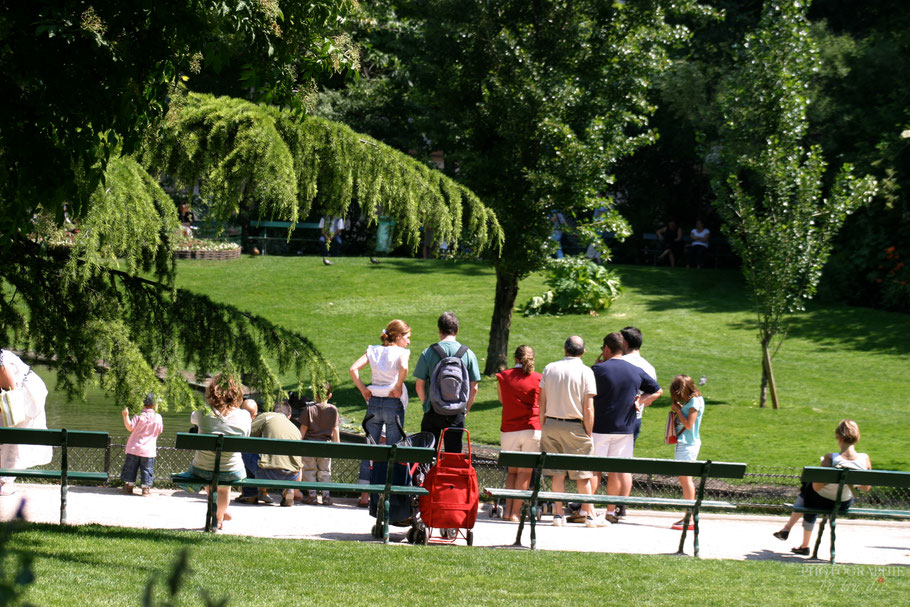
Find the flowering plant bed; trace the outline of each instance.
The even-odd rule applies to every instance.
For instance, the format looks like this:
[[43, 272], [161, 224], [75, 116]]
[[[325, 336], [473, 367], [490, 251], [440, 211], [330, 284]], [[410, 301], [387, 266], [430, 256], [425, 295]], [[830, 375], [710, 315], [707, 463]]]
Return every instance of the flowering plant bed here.
[[238, 259], [240, 257], [241, 249], [239, 245], [235, 243], [210, 240], [197, 238], [187, 237], [177, 242], [175, 249], [175, 257], [178, 259], [197, 259], [220, 260]]

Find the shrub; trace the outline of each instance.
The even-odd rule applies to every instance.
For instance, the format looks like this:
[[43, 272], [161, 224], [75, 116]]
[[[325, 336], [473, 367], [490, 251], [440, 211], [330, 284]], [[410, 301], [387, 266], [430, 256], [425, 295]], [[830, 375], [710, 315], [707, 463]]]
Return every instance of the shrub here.
[[523, 311], [524, 316], [574, 314], [596, 314], [600, 311], [608, 308], [620, 296], [622, 289], [620, 278], [617, 273], [595, 263], [583, 256], [553, 260], [548, 263], [548, 275], [545, 282], [552, 289], [539, 296], [532, 297], [525, 305]]

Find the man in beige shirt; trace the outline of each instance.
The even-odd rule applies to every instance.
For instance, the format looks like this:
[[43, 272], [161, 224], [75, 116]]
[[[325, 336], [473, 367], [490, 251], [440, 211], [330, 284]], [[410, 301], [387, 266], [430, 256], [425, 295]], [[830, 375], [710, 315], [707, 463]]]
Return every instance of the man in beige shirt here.
[[[540, 385], [539, 410], [542, 430], [540, 447], [544, 452], [584, 455], [593, 455], [592, 431], [594, 418], [593, 398], [596, 394], [595, 378], [592, 369], [584, 364], [581, 358], [585, 351], [584, 341], [579, 335], [567, 338], [564, 347], [566, 358], [549, 364], [544, 368]], [[590, 495], [593, 491], [593, 474], [589, 471], [568, 471], [569, 477], [576, 482], [578, 493]], [[552, 491], [565, 492], [565, 470], [545, 470], [544, 474], [552, 477]], [[596, 517], [592, 504], [583, 504], [582, 510], [586, 515], [586, 525], [590, 527], [601, 527], [609, 524], [602, 518]], [[557, 502], [554, 506], [553, 525], [564, 526], [562, 502]]]

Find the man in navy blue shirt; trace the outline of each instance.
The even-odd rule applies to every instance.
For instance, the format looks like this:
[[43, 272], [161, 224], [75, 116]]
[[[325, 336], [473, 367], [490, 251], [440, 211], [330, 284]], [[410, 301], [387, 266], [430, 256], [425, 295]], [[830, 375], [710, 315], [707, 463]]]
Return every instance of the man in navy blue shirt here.
[[[623, 335], [616, 331], [605, 336], [600, 361], [592, 367], [598, 392], [594, 399], [594, 412], [593, 439], [595, 456], [633, 458], [633, 436], [637, 423], [637, 412], [661, 396], [662, 389], [648, 374], [638, 367], [622, 359], [623, 347]], [[609, 473], [606, 494], [626, 496], [630, 495], [632, 482], [631, 473]], [[615, 507], [609, 504], [605, 519], [616, 523]]]

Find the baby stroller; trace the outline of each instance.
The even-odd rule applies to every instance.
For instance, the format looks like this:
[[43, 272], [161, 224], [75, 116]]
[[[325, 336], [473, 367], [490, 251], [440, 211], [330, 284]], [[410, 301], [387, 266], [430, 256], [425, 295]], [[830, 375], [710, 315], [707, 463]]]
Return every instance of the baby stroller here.
[[[420, 523], [425, 529], [417, 528], [415, 535], [416, 544], [426, 544], [433, 536], [433, 528], [440, 529], [440, 539], [446, 543], [452, 543], [461, 535], [470, 547], [473, 543], [473, 527], [475, 523], [479, 504], [479, 487], [475, 469], [472, 464], [472, 452], [469, 432], [465, 429], [447, 428], [442, 431], [439, 443], [436, 465], [428, 471], [423, 485], [429, 493], [419, 497]], [[443, 439], [446, 431], [463, 431], [467, 437], [468, 453], [442, 452]]]
[[[400, 495], [391, 495], [388, 515], [389, 526], [404, 527], [411, 527], [408, 532], [408, 541], [413, 542], [418, 527], [422, 527], [416, 496]], [[421, 486], [430, 466], [426, 464], [410, 464], [403, 462], [396, 462], [392, 474], [392, 483], [396, 485], [406, 485]], [[435, 447], [435, 438], [431, 433], [422, 432], [406, 436], [400, 421], [396, 420], [400, 434], [405, 437], [397, 442], [397, 446], [407, 446], [431, 448]], [[369, 514], [377, 519], [371, 530], [372, 538], [383, 539], [383, 520], [378, 519], [380, 494], [371, 493], [369, 500]], [[382, 484], [386, 482], [387, 462], [371, 462], [369, 484]], [[363, 426], [366, 433], [366, 423], [373, 415], [364, 418]], [[367, 443], [374, 443], [367, 433]]]

